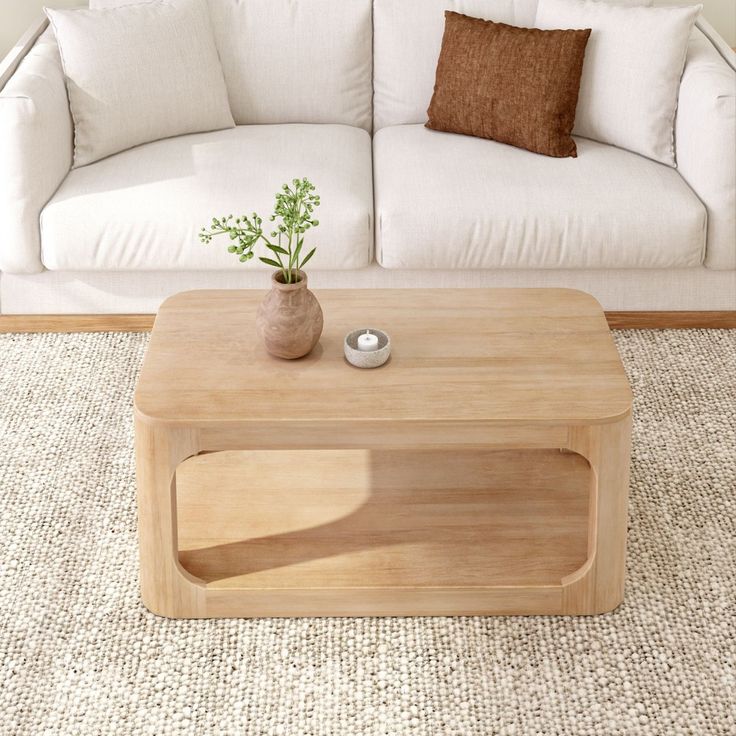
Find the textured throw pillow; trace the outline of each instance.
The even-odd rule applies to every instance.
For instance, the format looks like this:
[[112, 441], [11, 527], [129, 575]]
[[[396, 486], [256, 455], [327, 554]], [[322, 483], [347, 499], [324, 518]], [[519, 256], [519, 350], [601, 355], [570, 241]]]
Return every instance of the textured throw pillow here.
[[673, 129], [680, 83], [690, 34], [695, 20], [702, 6], [686, 7], [621, 7], [589, 0], [540, 0], [535, 25], [540, 28], [592, 28], [582, 75], [574, 134], [630, 150], [671, 166], [675, 165]]
[[204, 0], [159, 0], [108, 10], [73, 9], [69, 10], [45, 10], [54, 29], [61, 54], [75, 129], [74, 166], [79, 167], [140, 144], [178, 135], [234, 127], [225, 84]]
[[576, 157], [576, 146], [571, 136], [586, 45], [591, 30], [548, 30], [526, 29], [445, 11], [445, 29], [437, 68], [434, 92], [428, 111], [427, 128], [487, 138], [553, 157]]

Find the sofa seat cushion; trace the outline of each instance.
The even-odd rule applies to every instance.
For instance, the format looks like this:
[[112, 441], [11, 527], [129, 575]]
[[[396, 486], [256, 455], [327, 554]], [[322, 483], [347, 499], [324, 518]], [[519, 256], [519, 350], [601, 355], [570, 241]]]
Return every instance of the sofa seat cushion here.
[[309, 267], [316, 270], [361, 268], [371, 263], [373, 250], [371, 148], [370, 135], [363, 129], [339, 125], [277, 125], [269, 126], [243, 126], [228, 130], [178, 137], [144, 145], [71, 172], [41, 214], [42, 263], [50, 270], [209, 270], [267, 268], [256, 259], [244, 264], [226, 251], [229, 244], [223, 237], [206, 246], [198, 241], [198, 230], [210, 223], [213, 216], [259, 212], [266, 227], [274, 205], [274, 196], [283, 183], [306, 176], [314, 183], [323, 201], [316, 214], [321, 224], [309, 233], [307, 244], [319, 247]]
[[492, 141], [429, 130], [419, 124], [382, 128], [374, 138], [374, 176], [378, 262], [391, 269], [595, 268], [661, 268], [692, 267], [703, 263], [706, 217], [705, 208], [676, 170], [627, 151], [577, 137], [578, 157], [557, 160]]

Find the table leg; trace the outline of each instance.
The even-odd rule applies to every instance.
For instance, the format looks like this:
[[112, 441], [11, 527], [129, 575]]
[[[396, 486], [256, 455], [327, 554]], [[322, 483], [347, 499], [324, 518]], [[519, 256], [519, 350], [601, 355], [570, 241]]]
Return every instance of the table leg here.
[[136, 449], [141, 598], [148, 609], [159, 615], [181, 618], [203, 616], [205, 612], [205, 585], [181, 567], [178, 558], [175, 471], [182, 461], [198, 452], [197, 431], [186, 429], [176, 429], [153, 425], [137, 417], [136, 422]]
[[583, 427], [570, 427], [568, 448], [586, 457], [590, 463], [593, 471], [591, 494], [589, 536], [589, 556], [585, 566], [563, 580], [563, 611], [567, 614], [595, 614], [613, 610], [623, 601], [624, 589], [631, 431], [631, 413], [614, 423]]

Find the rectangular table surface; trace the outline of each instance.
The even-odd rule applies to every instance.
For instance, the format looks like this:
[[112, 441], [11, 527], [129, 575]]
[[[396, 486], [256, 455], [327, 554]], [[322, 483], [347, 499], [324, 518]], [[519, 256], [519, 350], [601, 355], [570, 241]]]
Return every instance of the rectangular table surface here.
[[[192, 426], [220, 423], [283, 423], [284, 431], [298, 431], [301, 422], [348, 430], [362, 422], [445, 422], [449, 424], [567, 425], [608, 423], [618, 420], [631, 409], [629, 384], [599, 302], [583, 292], [564, 289], [391, 289], [387, 290], [314, 290], [324, 311], [324, 333], [312, 354], [292, 362], [268, 356], [255, 331], [256, 310], [266, 292], [247, 290], [205, 290], [180, 293], [167, 300], [159, 310], [135, 396], [136, 411], [141, 420]], [[390, 334], [393, 352], [388, 363], [377, 369], [357, 369], [344, 360], [344, 335], [357, 328], [378, 328]]]

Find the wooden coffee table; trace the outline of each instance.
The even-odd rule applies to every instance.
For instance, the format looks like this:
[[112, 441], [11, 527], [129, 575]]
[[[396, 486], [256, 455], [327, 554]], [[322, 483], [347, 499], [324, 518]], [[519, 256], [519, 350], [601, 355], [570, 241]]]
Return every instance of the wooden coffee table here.
[[[248, 291], [195, 291], [173, 296], [160, 307], [135, 396], [142, 600], [151, 611], [171, 617], [514, 614], [592, 614], [614, 609], [623, 598], [632, 396], [600, 304], [583, 292], [555, 289], [363, 290], [316, 291], [325, 313], [325, 332], [313, 354], [292, 363], [267, 356], [255, 333], [255, 311], [264, 293]], [[387, 365], [371, 370], [354, 369], [343, 358], [343, 337], [362, 325], [383, 329], [392, 336], [393, 354]]]

